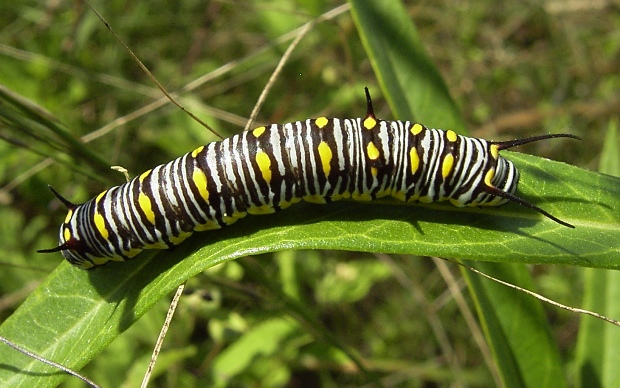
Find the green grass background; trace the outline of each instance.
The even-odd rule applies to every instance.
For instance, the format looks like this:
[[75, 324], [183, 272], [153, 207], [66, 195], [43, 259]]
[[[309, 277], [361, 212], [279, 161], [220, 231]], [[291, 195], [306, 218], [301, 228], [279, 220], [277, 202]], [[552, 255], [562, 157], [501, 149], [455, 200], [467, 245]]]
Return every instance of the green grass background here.
[[[65, 129], [54, 131], [39, 129], [45, 115], [25, 115], [3, 100], [0, 133], [7, 142], [0, 143], [1, 162], [0, 317], [4, 320], [18, 310], [19, 325], [3, 325], [0, 333], [31, 349], [45, 349], [45, 355], [65, 364], [85, 346], [59, 345], [39, 333], [48, 329], [54, 339], [79, 327], [95, 342], [107, 332], [128, 329], [81, 371], [104, 386], [138, 386], [167, 307], [167, 301], [145, 295], [191, 277], [156, 371], [155, 386], [247, 385], [339, 385], [382, 384], [387, 386], [460, 385], [613, 385], [616, 328], [581, 321], [578, 315], [544, 305], [531, 305], [538, 329], [517, 333], [529, 325], [497, 307], [519, 305], [524, 296], [505, 290], [504, 302], [488, 301], [477, 289], [483, 281], [453, 265], [419, 257], [338, 251], [285, 251], [215, 264], [242, 252], [253, 255], [272, 249], [259, 245], [267, 238], [272, 247], [321, 248], [334, 235], [352, 233], [348, 243], [333, 243], [337, 249], [403, 253], [418, 249], [424, 255], [528, 263], [565, 263], [571, 266], [492, 266], [485, 269], [521, 279], [530, 288], [565, 304], [589, 306], [617, 318], [614, 273], [572, 266], [618, 267], [618, 244], [601, 230], [617, 228], [617, 217], [598, 227], [588, 227], [589, 214], [595, 222], [616, 211], [584, 202], [555, 205], [548, 197], [540, 183], [559, 177], [569, 182], [567, 192], [573, 191], [583, 175], [565, 166], [527, 158], [521, 162], [532, 175], [524, 177], [528, 197], [561, 218], [567, 213], [586, 239], [602, 247], [590, 261], [551, 255], [527, 237], [534, 233], [549, 233], [559, 245], [586, 244], [566, 237], [566, 231], [516, 206], [457, 215], [445, 207], [338, 207], [334, 220], [322, 225], [324, 208], [304, 206], [278, 216], [245, 218], [223, 235], [200, 234], [176, 251], [172, 262], [142, 254], [135, 262], [111, 265], [94, 275], [69, 268], [59, 255], [37, 255], [34, 250], [53, 246], [64, 211], [45, 186], [51, 184], [71, 201], [82, 202], [125, 177], [108, 171], [108, 165], [123, 165], [132, 176], [217, 138], [169, 104], [131, 120], [131, 116], [162, 96], [96, 16], [82, 2], [17, 2], [0, 5], [0, 84], [48, 110]], [[595, 171], [603, 161], [612, 174], [619, 144], [612, 131], [619, 106], [620, 17], [616, 6], [555, 2], [500, 4], [493, 2], [408, 2], [388, 19], [364, 11], [366, 3], [355, 1], [357, 20], [348, 12], [315, 26], [302, 41], [275, 84], [259, 114], [259, 123], [282, 122], [319, 116], [353, 117], [365, 114], [364, 85], [372, 90], [377, 117], [421, 120], [429, 126], [452, 126], [487, 139], [506, 139], [553, 132], [570, 132], [584, 137], [584, 141], [547, 141], [520, 150]], [[206, 75], [210, 79], [178, 99], [225, 137], [239, 132], [289, 41], [277, 45], [278, 38], [342, 3], [329, 1], [201, 2], [109, 2], [94, 4], [117, 32], [169, 90], [175, 90]], [[397, 71], [392, 79], [384, 69], [401, 65], [394, 56], [369, 49], [382, 29], [407, 32], [406, 21], [415, 22], [420, 42], [458, 107], [436, 104], [442, 86], [415, 56], [411, 58], [412, 71]], [[24, 384], [56, 384], [63, 377], [42, 366], [42, 376], [4, 367], [0, 377]], [[552, 346], [545, 366], [533, 357], [529, 368], [520, 355], [538, 352], [534, 339]], [[77, 138], [102, 128], [110, 131], [84, 146], [69, 142], [64, 130]], [[487, 334], [487, 346], [475, 342], [476, 324], [467, 318], [476, 308], [481, 315], [481, 331]], [[182, 276], [168, 270], [194, 250], [207, 245], [186, 264]], [[51, 296], [33, 289], [43, 280], [64, 286]], [[579, 194], [597, 204], [607, 193], [593, 189]], [[361, 30], [365, 14], [378, 23], [379, 31]], [[488, 253], [470, 242], [497, 241], [499, 246]], [[514, 216], [525, 231], [518, 234], [504, 228]], [[48, 155], [57, 161], [33, 174], [29, 173]], [[516, 331], [497, 328], [502, 316], [511, 318]], [[0, 350], [0, 360], [21, 357], [8, 348]], [[16, 310], [28, 294], [40, 298], [35, 302]], [[97, 309], [109, 309], [90, 323], [86, 318]], [[120, 286], [128, 279], [139, 279], [128, 290]], [[601, 187], [618, 187], [617, 181], [606, 181]], [[315, 230], [295, 226], [317, 222]], [[87, 364], [91, 354], [72, 362]], [[541, 383], [537, 375], [558, 379]], [[421, 229], [431, 236], [416, 240]], [[135, 317], [149, 310], [134, 326]], [[80, 385], [69, 378], [66, 386]], [[513, 247], [500, 246], [513, 239]]]

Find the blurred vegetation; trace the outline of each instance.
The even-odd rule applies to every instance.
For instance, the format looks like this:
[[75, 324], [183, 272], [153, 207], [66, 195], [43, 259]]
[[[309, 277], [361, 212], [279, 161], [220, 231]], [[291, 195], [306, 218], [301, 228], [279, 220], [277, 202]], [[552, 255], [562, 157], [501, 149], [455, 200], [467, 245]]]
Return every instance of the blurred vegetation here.
[[[276, 294], [265, 285], [264, 278], [284, 283], [284, 292], [313, 306], [315, 315], [344, 343], [360, 353], [373, 373], [386, 385], [447, 384], [454, 379], [432, 325], [440, 325], [461, 367], [461, 384], [490, 385], [493, 381], [465, 319], [445, 283], [464, 288], [458, 269], [451, 266], [452, 280], [429, 259], [342, 252], [311, 252], [282, 253], [233, 261], [191, 279], [166, 343], [154, 386], [192, 386], [214, 381], [208, 370], [230, 375], [237, 385], [359, 385], [350, 361], [289, 323]], [[551, 132], [568, 132], [584, 136], [583, 142], [546, 142], [529, 145], [524, 151], [596, 170], [607, 127], [620, 109], [620, 14], [615, 3], [581, 1], [487, 2], [439, 1], [406, 2], [408, 13], [419, 29], [424, 44], [443, 75], [474, 136], [501, 140]], [[0, 4], [0, 84], [48, 110], [77, 138], [106, 127], [106, 133], [88, 143], [89, 150], [110, 165], [123, 165], [132, 176], [218, 138], [169, 104], [133, 119], [126, 118], [162, 96], [97, 17], [80, 1], [19, 1]], [[277, 44], [278, 38], [342, 3], [338, 1], [130, 1], [113, 0], [94, 4], [118, 34], [170, 92], [206, 75], [211, 78], [189, 93], [182, 93], [179, 101], [226, 137], [240, 131], [289, 41]], [[61, 261], [61, 255], [36, 255], [35, 250], [54, 246], [64, 210], [47, 189], [48, 183], [73, 202], [83, 202], [111, 184], [123, 183], [125, 177], [98, 170], [79, 172], [57, 162], [38, 169], [47, 154], [64, 161], [57, 149], [43, 149], [4, 127], [0, 120], [0, 177], [1, 254], [0, 317], [7, 318], [40, 280]], [[317, 24], [305, 37], [275, 83], [259, 113], [258, 123], [283, 122], [321, 115], [349, 117], [365, 113], [364, 86], [378, 92], [377, 83], [348, 11], [331, 20]], [[164, 300], [82, 371], [104, 386], [136, 386], [147, 363], [167, 307]], [[580, 306], [582, 276], [579, 268], [533, 266], [537, 291], [560, 302]], [[578, 316], [555, 308], [546, 309], [560, 350], [567, 360], [575, 350]], [[374, 92], [377, 117], [392, 118], [384, 99]], [[260, 338], [274, 338], [268, 345]]]

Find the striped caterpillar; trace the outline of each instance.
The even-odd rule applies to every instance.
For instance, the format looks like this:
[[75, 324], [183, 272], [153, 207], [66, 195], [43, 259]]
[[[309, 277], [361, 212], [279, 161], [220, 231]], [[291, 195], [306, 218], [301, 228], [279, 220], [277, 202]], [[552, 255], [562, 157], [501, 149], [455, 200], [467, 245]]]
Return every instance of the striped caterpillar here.
[[229, 225], [248, 214], [270, 214], [303, 200], [315, 203], [325, 203], [347, 198], [363, 202], [390, 196], [402, 201], [417, 201], [425, 203], [448, 200], [455, 206], [497, 206], [512, 201], [538, 212], [563, 226], [574, 227], [515, 195], [520, 174], [512, 162], [499, 155], [501, 150], [540, 140], [559, 137], [579, 138], [569, 134], [554, 134], [509, 141], [496, 142], [462, 136], [450, 130], [430, 129], [420, 124], [407, 121], [386, 121], [375, 118], [370, 95], [366, 87], [367, 111], [365, 118], [345, 119], [320, 117], [315, 119], [260, 127], [198, 148], [170, 162], [147, 171], [125, 184], [108, 189], [84, 204], [75, 205], [53, 190], [54, 194], [68, 207], [68, 213], [59, 231], [59, 247], [38, 251], [45, 253], [60, 251], [70, 263], [86, 270], [113, 260], [121, 261], [134, 257], [144, 249], [164, 249], [179, 244], [194, 232], [216, 229]]

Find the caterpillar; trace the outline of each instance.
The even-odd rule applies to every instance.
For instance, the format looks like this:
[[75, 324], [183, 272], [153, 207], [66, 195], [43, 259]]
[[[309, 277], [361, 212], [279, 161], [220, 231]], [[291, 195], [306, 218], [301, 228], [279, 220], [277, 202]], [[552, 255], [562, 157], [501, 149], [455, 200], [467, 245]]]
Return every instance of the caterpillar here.
[[170, 162], [147, 171], [125, 184], [108, 189], [81, 205], [73, 204], [51, 189], [69, 211], [59, 231], [59, 246], [38, 251], [44, 253], [61, 252], [70, 263], [82, 269], [89, 269], [106, 263], [111, 260], [121, 261], [133, 258], [144, 249], [164, 249], [179, 244], [194, 232], [216, 229], [229, 225], [249, 214], [270, 214], [303, 200], [314, 203], [325, 203], [347, 198], [363, 202], [390, 196], [402, 201], [417, 201], [425, 203], [448, 200], [455, 206], [498, 206], [511, 201], [531, 209], [566, 227], [575, 227], [515, 195], [519, 179], [519, 172], [512, 162], [499, 155], [499, 151], [531, 142], [558, 137], [580, 138], [570, 134], [550, 134], [509, 141], [496, 142], [462, 136], [451, 130], [431, 129], [421, 124], [408, 121], [384, 121], [376, 118], [369, 91], [366, 87], [367, 112], [365, 117], [344, 119], [320, 117], [315, 119], [259, 127], [198, 148]]

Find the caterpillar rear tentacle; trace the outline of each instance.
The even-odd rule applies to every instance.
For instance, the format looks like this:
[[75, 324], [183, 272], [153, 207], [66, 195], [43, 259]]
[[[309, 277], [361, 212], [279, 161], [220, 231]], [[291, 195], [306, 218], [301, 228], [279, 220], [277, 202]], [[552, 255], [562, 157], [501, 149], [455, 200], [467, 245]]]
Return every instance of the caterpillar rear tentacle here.
[[39, 251], [47, 253], [60, 251], [67, 260], [80, 268], [87, 269], [115, 260], [125, 260], [135, 256], [144, 249], [170, 247], [178, 244], [194, 232], [220, 228], [233, 223], [247, 214], [266, 214], [276, 212], [302, 200], [317, 203], [324, 203], [346, 198], [362, 201], [391, 196], [403, 201], [430, 202], [448, 200], [456, 206], [496, 206], [512, 201], [536, 211], [564, 226], [574, 227], [515, 195], [520, 174], [512, 162], [499, 155], [499, 151], [529, 142], [558, 137], [579, 138], [569, 134], [546, 135], [511, 141], [495, 142], [461, 136], [450, 130], [430, 129], [420, 124], [404, 121], [386, 121], [375, 118], [371, 97], [366, 87], [367, 110], [365, 118], [343, 119], [322, 117], [278, 125], [263, 126], [198, 148], [166, 164], [155, 167], [123, 185], [110, 188], [84, 204], [75, 205], [52, 190], [68, 209], [68, 214], [59, 231], [59, 247]]

